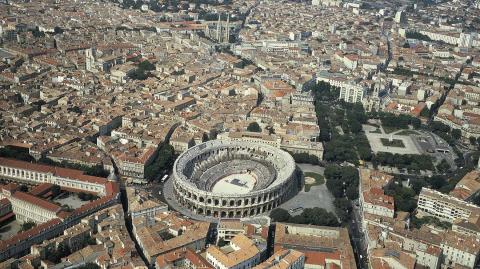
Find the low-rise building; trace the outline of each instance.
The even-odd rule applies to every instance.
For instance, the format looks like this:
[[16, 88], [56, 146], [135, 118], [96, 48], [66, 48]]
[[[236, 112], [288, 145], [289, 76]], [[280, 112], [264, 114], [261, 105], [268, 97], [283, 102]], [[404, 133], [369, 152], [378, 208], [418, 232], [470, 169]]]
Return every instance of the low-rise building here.
[[199, 251], [205, 249], [206, 240], [210, 227], [210, 223], [184, 219], [175, 213], [169, 212], [157, 213], [153, 218], [144, 216], [138, 217], [132, 220], [133, 230], [133, 235], [136, 239], [150, 265], [155, 264], [157, 256], [161, 255], [177, 249], [188, 248], [194, 251]]
[[364, 212], [376, 215], [392, 218], [394, 217], [394, 200], [392, 196], [385, 195], [383, 190], [379, 188], [371, 188], [371, 189], [362, 193], [362, 198], [360, 199], [362, 204], [362, 208]]
[[269, 259], [254, 267], [254, 269], [301, 269], [305, 268], [305, 256], [302, 252], [294, 250], [287, 249], [278, 251], [272, 255]]
[[252, 240], [242, 234], [239, 234], [232, 239], [229, 245], [221, 248], [214, 246], [209, 247], [206, 252], [206, 260], [216, 268], [223, 269], [233, 269], [250, 268], [260, 264], [262, 253], [266, 251], [266, 245], [260, 247]]
[[130, 187], [126, 187], [127, 198], [128, 202], [128, 213], [132, 219], [144, 216], [152, 218], [159, 213], [168, 212], [168, 205], [160, 201], [156, 201], [151, 195], [142, 190], [138, 190], [134, 188]]
[[199, 254], [187, 248], [184, 248], [179, 250], [174, 250], [170, 252], [161, 255], [156, 258], [155, 267], [156, 269], [179, 268], [202, 269], [213, 269], [214, 267], [209, 264], [207, 260]]

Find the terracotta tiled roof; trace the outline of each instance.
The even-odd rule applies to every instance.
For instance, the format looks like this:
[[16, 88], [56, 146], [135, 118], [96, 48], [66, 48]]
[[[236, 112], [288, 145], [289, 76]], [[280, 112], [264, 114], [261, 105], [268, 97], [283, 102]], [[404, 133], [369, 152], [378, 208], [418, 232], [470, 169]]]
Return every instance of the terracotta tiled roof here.
[[12, 196], [17, 199], [22, 200], [31, 204], [42, 208], [49, 211], [55, 212], [55, 213], [60, 211], [61, 207], [55, 204], [45, 200], [38, 198], [37, 197], [27, 193], [16, 191]]

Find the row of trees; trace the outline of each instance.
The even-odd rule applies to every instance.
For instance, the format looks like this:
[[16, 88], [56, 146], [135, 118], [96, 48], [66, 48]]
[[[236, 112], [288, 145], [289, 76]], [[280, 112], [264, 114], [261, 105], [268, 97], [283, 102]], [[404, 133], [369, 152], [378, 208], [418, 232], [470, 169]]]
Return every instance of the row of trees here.
[[174, 150], [172, 146], [168, 144], [163, 144], [158, 151], [157, 155], [154, 160], [150, 165], [145, 168], [145, 178], [149, 180], [153, 180], [160, 175], [162, 171], [168, 170], [172, 168], [175, 158]]
[[270, 212], [270, 216], [274, 222], [284, 222], [300, 224], [309, 224], [314, 225], [325, 226], [336, 227], [340, 225], [336, 216], [331, 212], [329, 212], [322, 208], [314, 207], [316, 208], [306, 208], [300, 215], [292, 216], [287, 210], [280, 208], [275, 209]]
[[418, 32], [415, 32], [410, 31], [406, 32], [406, 38], [409, 39], [416, 39], [426, 41], [431, 41], [431, 39], [426, 35], [422, 34]]
[[81, 199], [83, 201], [91, 201], [95, 200], [99, 198], [97, 195], [91, 193], [87, 193], [81, 192], [77, 194], [80, 200]]
[[36, 161], [29, 154], [28, 150], [27, 149], [10, 146], [5, 146], [4, 148], [0, 148], [0, 157], [10, 158], [14, 158], [20, 160], [31, 162]]
[[392, 113], [380, 112], [371, 112], [368, 117], [375, 119], [379, 119], [384, 127], [394, 128], [399, 129], [408, 129], [410, 124], [413, 128], [417, 129], [421, 127], [421, 123], [420, 119], [417, 118], [409, 115], [403, 114], [397, 115]]
[[290, 152], [296, 163], [306, 163], [316, 165], [320, 163], [320, 162], [317, 156], [306, 153], [294, 153]]
[[436, 121], [432, 121], [429, 125], [428, 127], [430, 131], [431, 131], [443, 139], [448, 143], [453, 146], [454, 146], [455, 142], [459, 140], [461, 137], [461, 130], [459, 129], [455, 129], [451, 128], [447, 125], [443, 124], [442, 122]]
[[52, 160], [48, 158], [44, 158], [42, 157], [38, 162], [54, 166], [79, 170], [83, 171], [86, 175], [101, 177], [108, 177], [109, 173], [109, 171], [105, 170], [102, 165], [99, 164], [94, 166], [88, 166], [74, 163], [66, 162], [68, 161], [57, 162]]
[[359, 176], [358, 171], [355, 167], [347, 166], [330, 165], [325, 168], [324, 175], [327, 180], [326, 186], [335, 198], [334, 201], [335, 212], [339, 218], [343, 223], [350, 221], [350, 214], [352, 211], [352, 205], [351, 201], [357, 199], [359, 196], [358, 190], [359, 184]]
[[432, 161], [432, 157], [429, 155], [399, 154], [393, 154], [389, 152], [379, 152], [372, 158], [372, 162], [375, 167], [379, 165], [396, 167], [400, 169], [406, 169], [410, 171], [414, 171], [427, 170], [434, 171], [435, 169]]
[[[308, 86], [308, 90], [312, 90], [316, 99], [315, 107], [320, 129], [320, 141], [325, 142], [325, 150], [324, 159], [333, 162], [349, 162], [357, 165], [359, 159], [367, 161], [371, 160], [372, 156], [371, 149], [367, 139], [362, 130], [362, 124], [367, 123], [368, 117], [361, 103], [352, 104], [337, 100], [339, 95], [339, 89], [325, 82], [320, 83]], [[341, 129], [337, 131], [337, 126]]]

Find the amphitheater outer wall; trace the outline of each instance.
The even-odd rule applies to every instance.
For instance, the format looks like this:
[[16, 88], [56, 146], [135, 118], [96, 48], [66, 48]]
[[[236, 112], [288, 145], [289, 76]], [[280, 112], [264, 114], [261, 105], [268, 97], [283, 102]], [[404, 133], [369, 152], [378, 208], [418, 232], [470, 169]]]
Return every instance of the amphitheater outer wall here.
[[[214, 140], [204, 143], [191, 148], [182, 154], [175, 162], [173, 172], [173, 185], [174, 197], [181, 206], [194, 214], [217, 218], [234, 218], [251, 217], [265, 213], [278, 206], [290, 197], [292, 191], [296, 189], [293, 185], [296, 182], [295, 177], [295, 163], [290, 154], [277, 148], [267, 145], [259, 143], [250, 143]], [[262, 161], [267, 163], [275, 169], [275, 179], [264, 188], [243, 194], [232, 194], [216, 193], [198, 188], [196, 184], [186, 175], [185, 171], [195, 171], [196, 164], [203, 162], [221, 162], [225, 160], [231, 160], [233, 154], [237, 156], [234, 158], [246, 159], [250, 158], [254, 159], [262, 159], [258, 156], [264, 155]]]

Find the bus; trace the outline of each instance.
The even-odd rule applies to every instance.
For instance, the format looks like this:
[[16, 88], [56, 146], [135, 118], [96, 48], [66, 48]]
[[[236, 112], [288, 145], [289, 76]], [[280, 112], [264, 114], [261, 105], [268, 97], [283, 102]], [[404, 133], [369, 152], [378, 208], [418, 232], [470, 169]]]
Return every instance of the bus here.
[[162, 177], [161, 181], [162, 183], [166, 181], [168, 178], [168, 174], [166, 174]]

